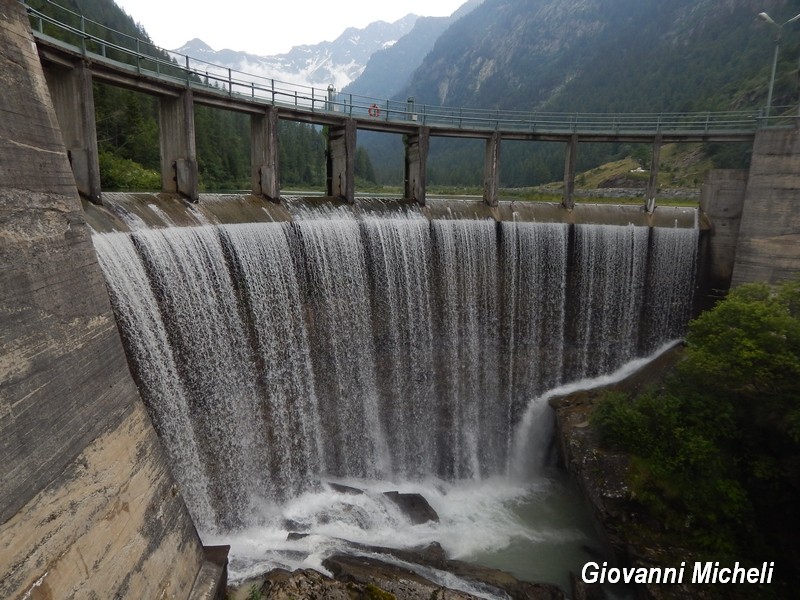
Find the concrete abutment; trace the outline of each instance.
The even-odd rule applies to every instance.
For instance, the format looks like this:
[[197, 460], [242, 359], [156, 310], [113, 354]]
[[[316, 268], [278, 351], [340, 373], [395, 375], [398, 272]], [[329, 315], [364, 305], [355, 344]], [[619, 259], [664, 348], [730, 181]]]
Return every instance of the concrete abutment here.
[[753, 281], [779, 282], [798, 277], [800, 261], [800, 129], [796, 128], [762, 129], [756, 134], [748, 177], [736, 247], [732, 280], [734, 286]]
[[[0, 99], [0, 387], [0, 566], [0, 598], [212, 598], [224, 593], [224, 567], [207, 575], [201, 572], [208, 559], [170, 469], [168, 460], [131, 376], [82, 207], [65, 140], [81, 148], [85, 112], [62, 134], [23, 5], [16, 0], [0, 0], [0, 70], [5, 80]], [[57, 82], [69, 95], [88, 86], [84, 73]]]

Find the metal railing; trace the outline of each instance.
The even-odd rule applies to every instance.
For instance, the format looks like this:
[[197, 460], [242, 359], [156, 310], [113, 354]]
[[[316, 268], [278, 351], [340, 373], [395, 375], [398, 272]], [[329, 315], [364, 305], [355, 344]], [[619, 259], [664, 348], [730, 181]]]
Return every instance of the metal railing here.
[[640, 135], [754, 132], [759, 127], [795, 124], [797, 118], [796, 107], [785, 110], [773, 108], [775, 116], [765, 117], [762, 110], [666, 113], [574, 113], [512, 111], [426, 105], [418, 105], [411, 99], [400, 101], [338, 92], [330, 86], [326, 89], [285, 82], [233, 69], [160, 48], [148, 41], [116, 31], [54, 3], [49, 3], [58, 17], [50, 16], [21, 2], [26, 6], [34, 33], [37, 37], [118, 69], [170, 83], [250, 102], [316, 113], [326, 113], [397, 124], [415, 124], [468, 131], [496, 131], [522, 133]]

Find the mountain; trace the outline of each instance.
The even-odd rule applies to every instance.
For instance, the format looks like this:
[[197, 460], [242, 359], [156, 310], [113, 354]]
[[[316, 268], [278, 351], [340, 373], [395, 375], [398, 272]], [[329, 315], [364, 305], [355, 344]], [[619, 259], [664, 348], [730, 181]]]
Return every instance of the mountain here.
[[[403, 92], [422, 102], [443, 105], [520, 110], [612, 111], [667, 111], [719, 109], [747, 105], [750, 100], [736, 96], [749, 79], [764, 75], [771, 58], [773, 28], [757, 19], [757, 13], [765, 9], [781, 23], [800, 11], [799, 0], [766, 0], [755, 4], [750, 0], [575, 0], [487, 0], [479, 7], [451, 25], [437, 41]], [[798, 44], [797, 25], [784, 27], [784, 49]]]
[[[410, 14], [392, 23], [381, 21], [373, 22], [363, 29], [349, 28], [333, 41], [324, 41], [318, 44], [295, 46], [288, 53], [270, 56], [260, 56], [230, 49], [216, 51], [199, 39], [192, 40], [174, 51], [198, 60], [249, 74], [290, 83], [325, 88], [330, 84], [340, 90], [361, 75], [370, 57], [376, 52], [393, 45], [411, 31], [418, 19], [417, 15]], [[209, 72], [223, 72], [213, 68], [209, 65]]]
[[[530, 111], [597, 112], [670, 112], [741, 109], [754, 111], [765, 105], [776, 29], [756, 16], [765, 10], [781, 24], [800, 11], [800, 0], [668, 0], [486, 0], [481, 4], [449, 25], [394, 98], [414, 97], [419, 104]], [[502, 147], [501, 185], [518, 187], [560, 180], [563, 169], [563, 148], [558, 144], [506, 144]], [[483, 147], [463, 140], [433, 140], [428, 163], [428, 182], [433, 185], [481, 185]], [[773, 105], [797, 103], [797, 58], [800, 53], [800, 23], [783, 26]], [[372, 157], [379, 181], [398, 183], [402, 176], [402, 147], [397, 141], [364, 135], [359, 137]], [[628, 156], [635, 149], [628, 145], [582, 144], [578, 156], [579, 171]], [[709, 145], [702, 149], [715, 166], [736, 167], [746, 164], [748, 147]]]
[[437, 40], [453, 23], [479, 6], [484, 0], [469, 0], [449, 17], [419, 17], [411, 31], [392, 45], [377, 51], [371, 56], [361, 75], [341, 91], [348, 93], [379, 98], [392, 98], [403, 90], [411, 76], [422, 63], [425, 57], [433, 48]]

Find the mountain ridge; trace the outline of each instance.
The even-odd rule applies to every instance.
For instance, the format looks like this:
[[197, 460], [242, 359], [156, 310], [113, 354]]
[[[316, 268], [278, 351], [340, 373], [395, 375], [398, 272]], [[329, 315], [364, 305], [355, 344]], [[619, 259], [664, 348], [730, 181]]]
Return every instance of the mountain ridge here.
[[376, 52], [393, 45], [412, 30], [420, 16], [411, 13], [393, 22], [375, 21], [362, 28], [349, 27], [333, 40], [295, 46], [287, 53], [263, 56], [225, 48], [217, 51], [197, 37], [171, 52], [209, 63], [209, 70], [214, 71], [213, 66], [233, 69], [248, 75], [311, 87], [325, 87], [332, 85], [338, 89], [343, 88], [361, 75], [370, 57]]

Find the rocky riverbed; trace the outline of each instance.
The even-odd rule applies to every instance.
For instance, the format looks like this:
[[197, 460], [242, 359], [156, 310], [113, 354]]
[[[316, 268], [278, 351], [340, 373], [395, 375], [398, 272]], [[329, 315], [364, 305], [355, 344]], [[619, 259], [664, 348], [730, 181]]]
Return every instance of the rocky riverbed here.
[[[262, 577], [244, 582], [229, 591], [229, 597], [240, 599], [256, 597], [265, 600], [315, 599], [338, 600], [476, 600], [482, 598], [492, 598], [518, 600], [563, 600], [566, 596], [559, 587], [551, 584], [524, 582], [506, 572], [448, 558], [440, 545], [435, 542], [424, 547], [404, 550], [356, 544], [350, 544], [349, 551], [335, 554], [325, 559], [322, 564], [332, 577], [311, 569], [291, 571], [276, 568]], [[453, 588], [443, 584], [443, 580], [452, 582]]]

